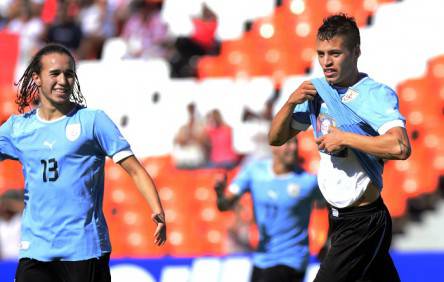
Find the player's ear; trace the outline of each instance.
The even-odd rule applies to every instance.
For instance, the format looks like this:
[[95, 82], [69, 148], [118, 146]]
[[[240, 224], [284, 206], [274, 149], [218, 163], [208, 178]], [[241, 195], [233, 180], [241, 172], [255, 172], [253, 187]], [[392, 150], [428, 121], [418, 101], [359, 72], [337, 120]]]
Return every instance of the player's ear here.
[[356, 59], [360, 57], [359, 56], [361, 55], [361, 52], [360, 45], [357, 45], [354, 49], [354, 55]]
[[41, 80], [39, 75], [35, 72], [32, 73], [32, 78], [35, 84], [39, 87], [41, 86]]

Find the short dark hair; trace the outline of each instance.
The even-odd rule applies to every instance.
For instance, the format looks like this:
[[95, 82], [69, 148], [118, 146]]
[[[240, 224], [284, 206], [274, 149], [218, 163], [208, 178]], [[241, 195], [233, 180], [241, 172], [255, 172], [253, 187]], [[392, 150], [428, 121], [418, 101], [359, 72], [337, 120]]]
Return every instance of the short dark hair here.
[[[38, 99], [38, 88], [32, 78], [32, 75], [34, 72], [38, 74], [41, 72], [42, 67], [41, 58], [45, 55], [53, 53], [65, 54], [69, 57], [74, 66], [74, 71], [75, 71], [76, 66], [74, 57], [68, 49], [62, 45], [58, 44], [51, 43], [46, 45], [37, 52], [32, 59], [31, 62], [24, 72], [22, 76], [16, 84], [14, 85], [18, 87], [16, 100], [15, 101], [18, 106], [19, 113], [23, 113], [25, 108], [39, 100]], [[73, 92], [70, 99], [75, 103], [81, 105], [86, 106], [86, 102], [81, 92], [80, 86], [77, 75], [74, 73], [74, 77], [75, 81]]]
[[336, 36], [344, 36], [346, 46], [351, 50], [355, 48], [360, 46], [360, 34], [359, 29], [354, 18], [345, 14], [341, 13], [327, 17], [323, 20], [323, 24], [319, 27], [317, 35], [317, 39], [322, 41], [326, 40], [330, 40]]

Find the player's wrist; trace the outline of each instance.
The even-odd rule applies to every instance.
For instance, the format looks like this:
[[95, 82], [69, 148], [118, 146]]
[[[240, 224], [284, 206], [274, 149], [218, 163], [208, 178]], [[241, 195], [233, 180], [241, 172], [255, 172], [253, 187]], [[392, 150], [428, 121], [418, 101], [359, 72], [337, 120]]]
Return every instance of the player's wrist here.
[[161, 223], [164, 224], [165, 224], [165, 214], [162, 212], [158, 212], [160, 213], [153, 213], [152, 216], [153, 221], [157, 224]]

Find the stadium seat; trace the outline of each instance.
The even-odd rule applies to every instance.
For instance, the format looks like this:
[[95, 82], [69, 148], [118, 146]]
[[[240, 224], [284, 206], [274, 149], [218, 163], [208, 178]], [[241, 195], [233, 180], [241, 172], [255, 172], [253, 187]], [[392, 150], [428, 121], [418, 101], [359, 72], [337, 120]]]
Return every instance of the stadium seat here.
[[22, 169], [22, 165], [18, 161], [8, 160], [0, 162], [0, 194], [9, 189], [24, 189], [24, 179]]
[[433, 89], [433, 92], [428, 93], [428, 96], [433, 95], [438, 99], [432, 99], [437, 102], [438, 110], [442, 118], [444, 114], [444, 54], [433, 58], [428, 61], [427, 78], [430, 84], [430, 89]]
[[311, 213], [308, 231], [309, 237], [309, 246], [310, 254], [313, 256], [317, 255], [326, 243], [328, 235], [329, 224], [328, 221], [328, 212], [327, 208], [314, 208]]
[[198, 60], [197, 67], [197, 77], [200, 79], [204, 79], [210, 77], [220, 77], [229, 76], [227, 63], [225, 61], [221, 60], [219, 56], [203, 56]]
[[405, 192], [401, 187], [400, 183], [400, 179], [404, 179], [404, 174], [395, 168], [396, 161], [387, 161], [384, 168], [383, 179], [383, 184], [382, 197], [390, 213], [393, 218], [401, 218], [406, 215], [407, 207], [407, 196]]
[[149, 157], [142, 160], [141, 161], [144, 167], [150, 175], [154, 180], [157, 180], [158, 178], [167, 177], [169, 176], [169, 173], [167, 173], [173, 169], [173, 165], [172, 160], [170, 155], [168, 154], [169, 155], [155, 156]]
[[429, 162], [426, 156], [429, 156], [430, 152], [428, 152], [426, 148], [419, 146], [413, 149], [410, 158], [401, 162], [397, 162], [395, 165], [395, 169], [403, 172], [403, 177], [400, 182], [402, 188], [406, 194], [408, 198], [414, 198], [422, 195], [429, 194], [433, 192], [437, 189], [438, 179], [438, 173], [429, 167]]
[[0, 31], [0, 61], [2, 65], [0, 69], [0, 88], [7, 87], [12, 87], [13, 83], [15, 79], [15, 72], [19, 57], [19, 49], [20, 45], [19, 40], [19, 35], [14, 33], [10, 33], [4, 29]]
[[316, 144], [314, 140], [313, 130], [308, 130], [298, 134], [298, 154], [301, 159], [303, 168], [311, 173], [317, 173], [319, 166], [320, 157], [318, 149]]

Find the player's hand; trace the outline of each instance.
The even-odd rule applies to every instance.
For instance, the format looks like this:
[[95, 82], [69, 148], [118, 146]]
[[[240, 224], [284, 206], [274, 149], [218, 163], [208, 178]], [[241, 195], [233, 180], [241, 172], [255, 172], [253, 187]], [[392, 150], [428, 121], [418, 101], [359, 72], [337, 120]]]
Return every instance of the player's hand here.
[[153, 220], [157, 225], [157, 227], [154, 236], [154, 243], [159, 246], [162, 246], [166, 241], [166, 226], [165, 217], [163, 213], [158, 213], [156, 214], [152, 214], [152, 216], [151, 216]]
[[320, 150], [324, 150], [328, 153], [333, 153], [338, 152], [344, 149], [346, 147], [341, 143], [344, 139], [343, 134], [345, 133], [344, 132], [335, 127], [330, 127], [328, 134], [324, 135], [321, 137], [316, 139], [315, 142], [317, 143], [318, 147]]
[[313, 100], [314, 98], [317, 94], [316, 88], [314, 86], [311, 82], [312, 81], [304, 81], [290, 96], [287, 101], [287, 103], [295, 105], [300, 104], [306, 101], [307, 100]]
[[227, 184], [227, 177], [226, 173], [217, 177], [214, 187], [215, 190], [217, 195], [223, 195], [225, 191]]

